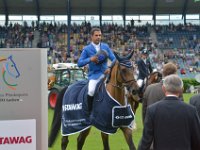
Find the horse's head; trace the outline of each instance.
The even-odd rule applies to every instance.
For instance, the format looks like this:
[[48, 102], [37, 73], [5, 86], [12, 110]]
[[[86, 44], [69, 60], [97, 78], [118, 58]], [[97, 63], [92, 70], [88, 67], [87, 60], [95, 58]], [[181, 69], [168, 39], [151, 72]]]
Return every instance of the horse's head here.
[[136, 81], [134, 77], [134, 69], [131, 60], [130, 60], [134, 52], [133, 50], [132, 52], [125, 56], [120, 56], [116, 53], [114, 51], [115, 56], [117, 60], [117, 61], [114, 67], [113, 68], [112, 72], [115, 72], [113, 77], [111, 78], [115, 79], [115, 83], [118, 87], [125, 88], [128, 90], [128, 94], [136, 98], [138, 98], [138, 94], [139, 88]]
[[151, 73], [148, 78], [147, 81], [147, 85], [146, 86], [150, 85], [151, 84], [160, 82], [162, 79], [162, 74], [160, 72], [156, 71], [156, 72]]

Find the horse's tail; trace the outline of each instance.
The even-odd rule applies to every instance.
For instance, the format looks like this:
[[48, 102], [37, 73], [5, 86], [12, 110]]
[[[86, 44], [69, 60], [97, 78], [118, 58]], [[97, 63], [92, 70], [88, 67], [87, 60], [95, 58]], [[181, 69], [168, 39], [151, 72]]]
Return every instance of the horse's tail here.
[[68, 86], [64, 88], [63, 88], [60, 92], [58, 96], [56, 105], [54, 109], [54, 114], [51, 126], [51, 128], [48, 141], [48, 147], [51, 147], [55, 141], [56, 138], [61, 126], [61, 114], [62, 106], [62, 102], [65, 92], [68, 87]]

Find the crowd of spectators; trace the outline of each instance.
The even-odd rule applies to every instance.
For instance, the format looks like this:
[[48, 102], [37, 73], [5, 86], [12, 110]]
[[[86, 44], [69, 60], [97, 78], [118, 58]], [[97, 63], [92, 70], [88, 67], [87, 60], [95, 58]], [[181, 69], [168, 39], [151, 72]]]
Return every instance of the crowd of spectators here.
[[[133, 57], [134, 61], [138, 59], [138, 54], [140, 49], [145, 48], [151, 51], [150, 55], [151, 59], [155, 63], [154, 67], [158, 68], [162, 68], [162, 64], [167, 62], [172, 59], [176, 61], [177, 65], [178, 63], [176, 58], [180, 58], [186, 67], [195, 66], [199, 68], [200, 37], [200, 27], [191, 24], [185, 25], [176, 25], [170, 24], [167, 26], [159, 26], [154, 27], [149, 24], [142, 26], [136, 26], [129, 24], [124, 27], [120, 25], [114, 24], [103, 24], [101, 28], [103, 33], [102, 41], [108, 43], [111, 48], [116, 51], [123, 53], [124, 51], [135, 50], [136, 52]], [[54, 23], [46, 23], [44, 22], [39, 24], [34, 22], [29, 27], [25, 21], [23, 25], [17, 24], [11, 24], [7, 27], [3, 26], [0, 26], [0, 48], [30, 48], [35, 46], [42, 48], [48, 48], [49, 63], [67, 62], [70, 61], [77, 62], [81, 51], [84, 45], [87, 45], [90, 41], [90, 32], [92, 25], [88, 22], [84, 22], [81, 24], [72, 24], [70, 31], [70, 57], [67, 57], [68, 52], [67, 48], [68, 36], [68, 27], [66, 24]], [[176, 47], [170, 47], [166, 46], [175, 41], [173, 36], [170, 39], [169, 33], [174, 33], [171, 35], [178, 35], [180, 34], [180, 38], [179, 42], [180, 48]], [[154, 31], [157, 35], [162, 34], [163, 36], [162, 40], [160, 41], [158, 36], [156, 41], [152, 39], [154, 38], [150, 35]], [[160, 47], [160, 45], [165, 45], [165, 48]], [[34, 35], [37, 35], [36, 32], [38, 32], [38, 37]], [[32, 43], [37, 42], [36, 45]], [[191, 34], [184, 34], [189, 33]]]
[[0, 48], [30, 48], [32, 47], [32, 43], [34, 38], [34, 29], [26, 24], [25, 22], [23, 26], [19, 24], [11, 24], [7, 27], [3, 26], [0, 26]]
[[196, 25], [193, 25], [189, 23], [190, 24], [183, 25], [181, 24], [176, 26], [173, 24], [169, 24], [169, 26], [157, 26], [156, 25], [155, 30], [158, 36], [158, 44], [160, 48], [186, 48], [199, 49], [200, 47], [200, 27]]

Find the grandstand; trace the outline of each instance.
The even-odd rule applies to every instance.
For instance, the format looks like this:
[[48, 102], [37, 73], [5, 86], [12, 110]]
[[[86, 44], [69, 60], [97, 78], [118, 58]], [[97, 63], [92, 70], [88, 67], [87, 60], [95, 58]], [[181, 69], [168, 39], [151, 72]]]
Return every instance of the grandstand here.
[[[36, 47], [49, 48], [49, 63], [68, 62], [77, 59], [81, 50], [89, 41], [89, 32], [92, 26], [100, 26], [104, 34], [103, 40], [107, 42], [112, 49], [122, 52], [132, 48], [138, 52], [143, 46], [151, 51], [155, 68], [159, 62], [163, 62], [164, 58], [175, 62], [179, 65], [180, 69], [185, 68], [187, 74], [180, 76], [187, 77], [194, 77], [195, 72], [199, 72], [200, 30], [200, 13], [199, 15], [200, 2], [191, 0], [154, 0], [150, 1], [142, 0], [101, 0], [95, 1], [87, 0], [83, 1], [77, 0], [60, 0], [59, 2], [52, 0], [4, 0], [0, 2], [0, 48], [25, 48]], [[137, 52], [134, 58], [137, 59]]]

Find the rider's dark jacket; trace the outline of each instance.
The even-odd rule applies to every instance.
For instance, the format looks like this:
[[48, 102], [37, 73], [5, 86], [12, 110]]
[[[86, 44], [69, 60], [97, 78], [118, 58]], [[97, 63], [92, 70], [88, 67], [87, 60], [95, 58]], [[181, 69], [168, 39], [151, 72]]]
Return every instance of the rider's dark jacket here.
[[152, 71], [152, 67], [150, 62], [148, 58], [146, 61], [146, 64], [143, 59], [139, 59], [137, 63], [138, 67], [139, 75], [138, 74], [138, 79], [142, 79], [143, 81], [147, 76], [148, 78], [148, 76]]

